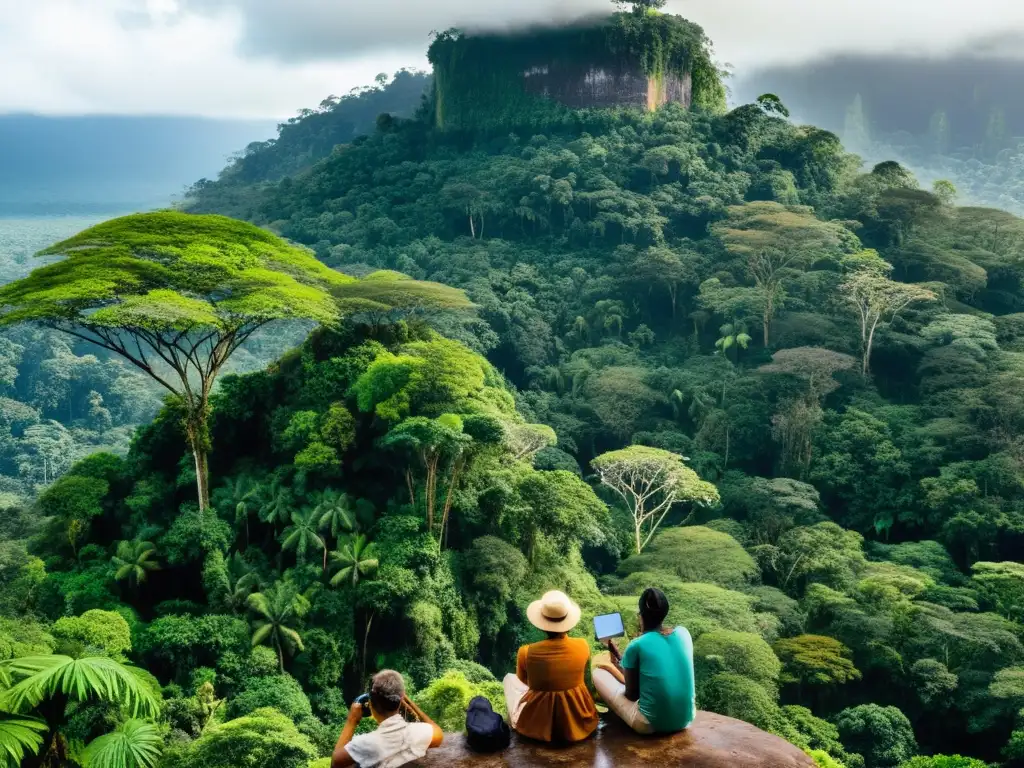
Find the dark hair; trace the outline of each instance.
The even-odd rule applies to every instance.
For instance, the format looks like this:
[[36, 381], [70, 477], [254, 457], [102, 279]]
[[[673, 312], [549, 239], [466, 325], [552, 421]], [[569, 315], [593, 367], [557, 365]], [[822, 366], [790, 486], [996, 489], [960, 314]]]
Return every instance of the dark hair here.
[[639, 611], [643, 621], [644, 630], [652, 630], [661, 626], [669, 610], [669, 604], [667, 598], [663, 592], [656, 588], [648, 588], [642, 594], [639, 601]]
[[372, 681], [370, 692], [370, 699], [375, 711], [382, 714], [397, 711], [405, 694], [405, 687], [403, 678], [399, 673], [392, 670], [383, 670], [375, 675]]

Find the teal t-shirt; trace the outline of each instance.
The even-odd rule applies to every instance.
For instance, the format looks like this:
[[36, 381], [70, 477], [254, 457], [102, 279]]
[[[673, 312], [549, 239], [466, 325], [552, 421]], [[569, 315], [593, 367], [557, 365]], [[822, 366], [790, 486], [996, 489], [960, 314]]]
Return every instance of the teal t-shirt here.
[[696, 713], [693, 653], [693, 643], [689, 632], [684, 627], [678, 627], [668, 635], [663, 635], [659, 632], [646, 632], [629, 644], [624, 652], [621, 664], [624, 669], [633, 670], [639, 668], [640, 711], [657, 732], [675, 732], [688, 727], [694, 719]]

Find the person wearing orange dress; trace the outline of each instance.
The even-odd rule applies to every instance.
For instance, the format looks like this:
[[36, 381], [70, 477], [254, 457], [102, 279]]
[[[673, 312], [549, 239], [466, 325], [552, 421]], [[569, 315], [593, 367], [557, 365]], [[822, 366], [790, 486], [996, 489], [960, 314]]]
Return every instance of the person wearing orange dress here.
[[520, 735], [543, 742], [576, 742], [588, 738], [598, 726], [598, 715], [594, 701], [586, 686], [584, 676], [590, 661], [590, 645], [585, 639], [567, 637], [567, 633], [580, 621], [581, 609], [561, 591], [550, 591], [528, 606], [527, 616], [532, 624], [547, 634], [546, 640], [520, 647], [517, 660], [517, 672], [506, 676], [503, 683], [511, 725]]

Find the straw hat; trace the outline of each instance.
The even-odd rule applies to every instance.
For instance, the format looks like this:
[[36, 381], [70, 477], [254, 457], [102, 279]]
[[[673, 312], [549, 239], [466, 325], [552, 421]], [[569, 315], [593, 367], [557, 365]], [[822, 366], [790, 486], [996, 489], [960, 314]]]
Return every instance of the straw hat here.
[[534, 626], [542, 630], [552, 632], [566, 632], [570, 630], [579, 622], [581, 615], [581, 608], [564, 593], [556, 590], [547, 592], [538, 600], [531, 603], [527, 609], [527, 617]]

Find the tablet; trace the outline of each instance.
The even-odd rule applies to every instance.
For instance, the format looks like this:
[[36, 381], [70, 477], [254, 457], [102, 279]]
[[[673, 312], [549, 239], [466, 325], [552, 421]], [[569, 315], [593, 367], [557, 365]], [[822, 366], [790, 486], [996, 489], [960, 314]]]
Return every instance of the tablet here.
[[623, 621], [620, 613], [613, 613], [604, 615], [595, 616], [594, 621], [595, 635], [597, 640], [604, 640], [625, 635]]

